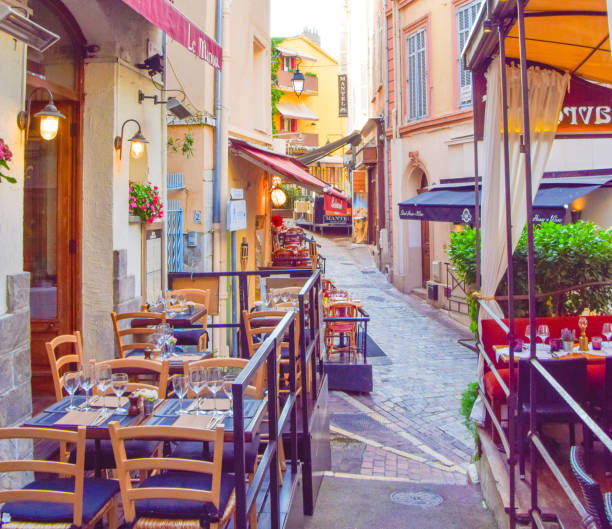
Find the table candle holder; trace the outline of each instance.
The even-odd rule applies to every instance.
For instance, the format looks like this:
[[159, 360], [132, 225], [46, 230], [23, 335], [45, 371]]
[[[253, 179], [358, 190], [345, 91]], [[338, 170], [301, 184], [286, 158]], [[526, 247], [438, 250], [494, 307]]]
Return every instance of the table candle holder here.
[[584, 317], [580, 317], [578, 324], [581, 330], [581, 334], [579, 338], [579, 347], [580, 351], [585, 352], [589, 350], [588, 345], [588, 338], [586, 334], [586, 329], [588, 325], [588, 320]]
[[601, 350], [602, 348], [602, 337], [596, 336], [597, 337], [593, 337], [591, 341], [592, 349], [595, 350]]

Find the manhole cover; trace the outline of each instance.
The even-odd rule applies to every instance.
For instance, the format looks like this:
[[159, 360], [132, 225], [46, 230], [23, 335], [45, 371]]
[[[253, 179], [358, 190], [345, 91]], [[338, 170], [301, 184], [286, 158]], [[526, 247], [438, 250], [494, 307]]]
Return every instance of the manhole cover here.
[[431, 508], [439, 506], [443, 501], [442, 497], [433, 493], [425, 491], [412, 492], [403, 490], [405, 491], [396, 491], [391, 494], [390, 498], [392, 502], [403, 505], [425, 508]]

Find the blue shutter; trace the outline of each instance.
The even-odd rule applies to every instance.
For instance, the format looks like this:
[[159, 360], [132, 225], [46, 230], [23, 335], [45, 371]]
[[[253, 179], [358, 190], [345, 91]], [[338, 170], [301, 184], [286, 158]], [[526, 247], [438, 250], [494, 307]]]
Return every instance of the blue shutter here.
[[459, 107], [467, 107], [472, 105], [472, 86], [471, 72], [467, 70], [463, 67], [463, 63], [461, 59], [461, 53], [466, 43], [477, 15], [480, 8], [481, 0], [477, 0], [461, 8], [457, 12], [458, 46], [459, 58], [458, 56], [459, 66]]
[[427, 104], [428, 94], [427, 69], [426, 38], [425, 28], [407, 36], [407, 74], [408, 116], [409, 120], [414, 120], [421, 119], [427, 116], [428, 112]]
[[168, 200], [167, 233], [167, 264], [168, 272], [183, 272], [183, 210], [179, 200]]

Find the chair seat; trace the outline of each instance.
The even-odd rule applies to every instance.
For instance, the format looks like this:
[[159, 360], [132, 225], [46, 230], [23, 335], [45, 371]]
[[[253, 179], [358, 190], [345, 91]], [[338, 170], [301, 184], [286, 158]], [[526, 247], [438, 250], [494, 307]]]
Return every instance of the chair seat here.
[[[224, 512], [234, 487], [234, 475], [223, 473], [221, 478], [219, 510], [216, 509], [212, 503], [189, 500], [182, 500], [158, 498], [135, 501], [136, 517], [148, 517], [164, 519], [196, 519], [217, 522]], [[161, 487], [178, 488], [187, 488], [205, 490], [210, 490], [212, 475], [190, 472], [182, 472], [172, 471], [150, 477], [139, 484], [139, 488]]]
[[174, 336], [176, 337], [178, 345], [199, 345], [199, 340], [202, 335], [208, 333], [201, 326], [200, 328], [182, 329], [174, 329]]
[[[493, 372], [489, 370], [484, 376], [484, 384], [486, 393], [489, 398], [493, 400], [499, 400], [506, 401], [506, 396]], [[498, 370], [498, 374], [499, 373], [503, 381], [508, 385], [509, 381], [509, 368], [503, 368]]]
[[[209, 448], [208, 443], [184, 441], [176, 443], [171, 453], [171, 457], [178, 458], [212, 460], [212, 456]], [[245, 444], [245, 471], [249, 474], [253, 473], [260, 443], [259, 434], [250, 442]], [[234, 473], [234, 444], [230, 442], [223, 444], [223, 450], [222, 471], [225, 473]]]
[[[132, 440], [125, 443], [126, 453], [128, 458], [148, 457], [151, 456], [159, 444], [159, 441]], [[100, 450], [98, 468], [103, 469], [111, 469], [116, 468], [115, 458], [111, 442], [103, 439], [100, 443]], [[96, 470], [96, 446], [94, 440], [87, 440], [85, 452], [85, 470]], [[74, 449], [70, 452], [69, 462], [74, 463], [76, 459], [76, 450]]]
[[[543, 405], [538, 405], [536, 409], [537, 413], [536, 419], [538, 423], [543, 422], [577, 422], [579, 419], [575, 412], [565, 403], [547, 403]], [[520, 417], [522, 421], [528, 421], [531, 408], [530, 403], [524, 403], [520, 413]]]
[[[7, 502], [2, 509], [2, 514], [9, 513], [12, 521], [47, 523], [72, 523], [73, 517], [73, 505], [38, 501]], [[93, 519], [100, 510], [119, 490], [118, 481], [94, 478], [85, 478], [84, 483], [83, 506], [83, 524], [87, 523]], [[74, 488], [74, 479], [70, 478], [37, 479], [23, 488], [53, 491], [61, 491], [72, 492]]]

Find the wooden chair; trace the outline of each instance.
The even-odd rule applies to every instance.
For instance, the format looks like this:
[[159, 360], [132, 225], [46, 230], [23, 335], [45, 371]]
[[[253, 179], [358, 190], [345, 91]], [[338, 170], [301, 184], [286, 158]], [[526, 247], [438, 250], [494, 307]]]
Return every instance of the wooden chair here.
[[[54, 441], [64, 444], [76, 444], [76, 458], [74, 462], [43, 461], [30, 459], [0, 461], [0, 473], [19, 472], [31, 472], [44, 473], [45, 477], [36, 479], [21, 489], [0, 490], [0, 502], [4, 503], [2, 510], [2, 519], [10, 519], [2, 524], [5, 529], [15, 529], [27, 527], [53, 527], [53, 529], [92, 528], [106, 515], [109, 529], [116, 529], [118, 519], [116, 509], [115, 495], [120, 489], [116, 481], [96, 478], [84, 478], [86, 430], [85, 426], [79, 426], [76, 432], [61, 429], [24, 427], [14, 428], [0, 428], [0, 440], [15, 440], [20, 439]], [[46, 477], [49, 473], [54, 477]]]
[[[196, 328], [184, 329], [175, 329], [175, 334], [178, 345], [197, 345], [200, 352], [207, 351], [209, 339], [207, 330], [208, 320], [208, 315], [206, 315], [196, 324]], [[168, 302], [170, 296], [184, 295], [187, 301], [193, 302], [195, 306], [201, 308], [203, 307], [208, 309], [210, 306], [210, 300], [211, 294], [210, 290], [206, 289], [185, 288], [169, 291], [166, 298]]]
[[[110, 366], [113, 373], [118, 372], [126, 373], [130, 379], [126, 393], [140, 389], [153, 389], [157, 391], [160, 399], [166, 398], [168, 387], [170, 360], [166, 359], [162, 361], [143, 359], [131, 357], [132, 358], [123, 358], [100, 361], [95, 363], [96, 366], [102, 365], [106, 365]], [[142, 380], [146, 377], [146, 381]]]
[[[153, 352], [158, 352], [155, 344], [142, 340], [149, 339], [156, 332], [153, 326], [166, 323], [166, 312], [159, 313], [143, 312], [124, 313], [118, 314], [112, 311], [111, 316], [120, 358], [124, 358], [127, 356], [143, 354], [144, 350], [149, 350]], [[130, 321], [134, 319], [141, 319], [150, 322], [148, 326], [138, 327], [132, 327]], [[129, 324], [122, 329], [119, 322], [126, 322]], [[131, 338], [131, 341], [126, 341], [125, 338]]]
[[[352, 353], [357, 363], [357, 353], [356, 340], [357, 324], [354, 322], [327, 322], [325, 329], [325, 339], [326, 351], [329, 358], [335, 354], [340, 354], [347, 352], [350, 359]], [[330, 303], [328, 310], [328, 315], [332, 318], [358, 318], [358, 306], [348, 301], [339, 301]], [[347, 344], [340, 345], [335, 343], [336, 339], [343, 340], [348, 340]]]
[[[75, 364], [78, 370], [81, 365], [83, 356], [81, 335], [79, 331], [75, 331], [74, 335], [61, 335], [54, 338], [50, 341], [45, 343], [48, 358], [54, 385], [56, 400], [60, 400], [64, 397], [61, 379], [62, 374], [62, 369], [69, 364]], [[57, 349], [64, 344], [74, 344], [73, 349], [75, 353], [57, 356]]]
[[[200, 528], [202, 523], [213, 529], [222, 529], [228, 524], [235, 508], [234, 476], [222, 472], [224, 428], [219, 426], [214, 431], [202, 428], [169, 426], [141, 426], [121, 428], [118, 423], [113, 421], [108, 425], [116, 460], [125, 520], [134, 529], [165, 529], [175, 526], [179, 528]], [[164, 457], [131, 459], [126, 455], [125, 442], [130, 441], [183, 439], [189, 442], [209, 443], [213, 446], [212, 461]], [[133, 486], [129, 473], [136, 470], [150, 472], [151, 476], [140, 483], [137, 488]]]

